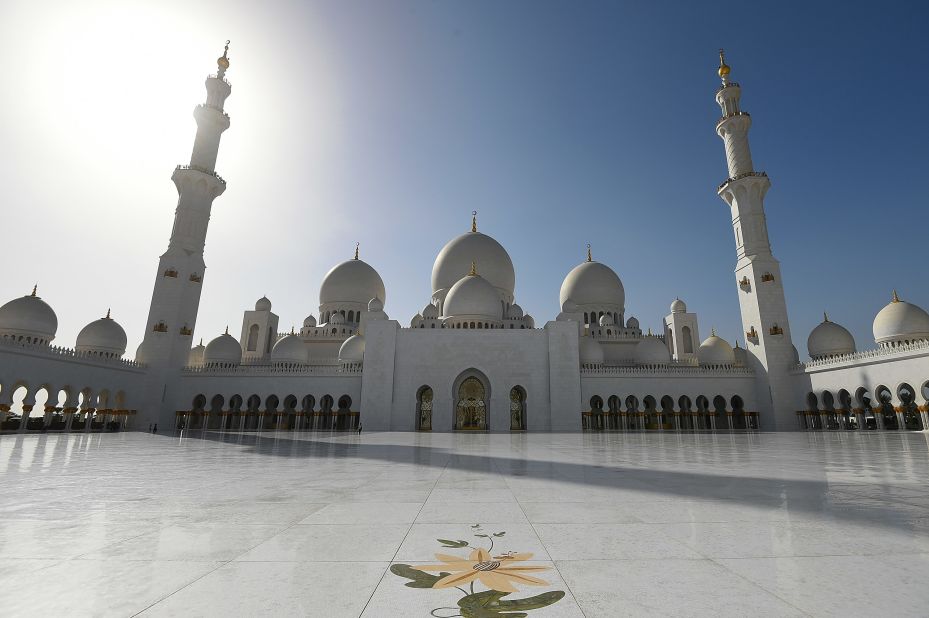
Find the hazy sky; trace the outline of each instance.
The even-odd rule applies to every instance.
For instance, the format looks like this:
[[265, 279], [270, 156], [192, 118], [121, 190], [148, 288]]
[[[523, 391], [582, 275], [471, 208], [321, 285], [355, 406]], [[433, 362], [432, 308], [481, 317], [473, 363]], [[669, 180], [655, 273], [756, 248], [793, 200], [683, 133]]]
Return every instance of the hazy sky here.
[[927, 2], [741, 2], [727, 7], [718, 3], [492, 1], [146, 2], [30, 2], [5, 2], [1, 30], [0, 186], [3, 218], [2, 301], [29, 293], [34, 283], [59, 316], [58, 345], [72, 346], [80, 327], [111, 309], [129, 335], [129, 356], [141, 340], [159, 255], [166, 249], [177, 196], [170, 178], [174, 165], [188, 162], [195, 129], [191, 109], [205, 98], [203, 81], [230, 38], [231, 126], [223, 138], [216, 170], [229, 182], [227, 192], [215, 201], [206, 248], [207, 269], [195, 340], [239, 330], [243, 313], [264, 293], [271, 298], [283, 331], [317, 310], [319, 284], [327, 269], [352, 255], [355, 242], [386, 282], [389, 314], [404, 324], [429, 301], [432, 260], [446, 241], [469, 229], [471, 210], [479, 210], [479, 228], [504, 244], [517, 268], [516, 300], [542, 324], [557, 313], [560, 282], [592, 243], [594, 258], [615, 268], [626, 288], [626, 315], [636, 315], [644, 328], [657, 328], [676, 295], [698, 313], [703, 337], [714, 327], [731, 342], [741, 333], [729, 209], [714, 192], [727, 175], [722, 141], [716, 135], [717, 48], [724, 47], [754, 124], [750, 138], [756, 167], [772, 176], [766, 206], [774, 254], [781, 260], [795, 344], [805, 356], [807, 335], [825, 311], [854, 332], [860, 349], [872, 346], [871, 321], [896, 286], [902, 298], [929, 308], [926, 175], [929, 169], [929, 10]]

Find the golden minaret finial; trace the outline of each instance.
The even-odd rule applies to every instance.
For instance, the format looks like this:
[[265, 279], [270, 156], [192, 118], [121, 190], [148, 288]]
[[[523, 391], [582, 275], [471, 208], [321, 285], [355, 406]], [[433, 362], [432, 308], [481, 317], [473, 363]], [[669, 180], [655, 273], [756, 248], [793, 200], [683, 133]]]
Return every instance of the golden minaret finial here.
[[728, 82], [728, 78], [731, 68], [725, 63], [724, 50], [720, 47], [719, 52], [720, 64], [718, 70], [718, 76], [722, 79], [724, 83]]
[[35, 284], [31, 294], [32, 297], [36, 297], [37, 293], [37, 284]]
[[224, 48], [224, 52], [222, 56], [217, 59], [217, 64], [220, 74], [223, 74], [229, 68], [230, 64], [228, 57], [228, 52], [230, 41], [231, 40], [227, 40]]
[[592, 262], [591, 244], [587, 242], [587, 262]]
[[896, 289], [893, 289], [892, 296], [892, 302], [895, 303], [901, 302], [898, 296]]
[[472, 261], [471, 264], [471, 269], [469, 273], [469, 276], [477, 276], [478, 274], [476, 267], [476, 261]]
[[475, 210], [473, 211], [472, 212], [472, 226], [471, 231], [473, 232], [477, 232], [477, 228], [476, 219], [477, 211]]
[[354, 259], [357, 260], [359, 259], [359, 249], [360, 243], [358, 242], [356, 242], [355, 252], [354, 255]]
[[105, 319], [111, 319], [111, 310], [112, 309], [108, 308], [107, 313], [105, 317]]

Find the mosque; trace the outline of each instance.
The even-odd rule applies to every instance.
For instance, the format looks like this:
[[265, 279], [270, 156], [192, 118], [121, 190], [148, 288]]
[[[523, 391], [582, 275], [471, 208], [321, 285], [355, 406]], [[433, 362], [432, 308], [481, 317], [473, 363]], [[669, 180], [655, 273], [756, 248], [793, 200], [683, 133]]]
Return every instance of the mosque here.
[[171, 175], [179, 194], [171, 239], [158, 264], [144, 339], [133, 359], [126, 358], [127, 333], [109, 313], [80, 330], [73, 348], [54, 345], [58, 317], [36, 291], [0, 306], [0, 427], [4, 432], [99, 431], [111, 428], [143, 429], [152, 423], [195, 430], [250, 431], [334, 431], [354, 429], [404, 431], [576, 431], [925, 430], [929, 426], [929, 312], [894, 295], [873, 320], [874, 347], [860, 351], [848, 330], [826, 318], [807, 337], [808, 361], [801, 362], [790, 327], [780, 267], [771, 250], [763, 207], [770, 178], [753, 166], [748, 137], [752, 117], [739, 106], [742, 93], [720, 51], [717, 133], [724, 143], [729, 172], [717, 191], [730, 210], [737, 257], [732, 282], [739, 300], [744, 340], [733, 345], [713, 333], [701, 341], [698, 318], [680, 298], [672, 301], [661, 333], [643, 333], [636, 318], [626, 314], [624, 286], [616, 272], [590, 255], [564, 276], [559, 295], [561, 311], [555, 319], [539, 326], [516, 300], [516, 270], [504, 246], [472, 221], [470, 229], [450, 240], [434, 259], [431, 294], [420, 312], [403, 324], [387, 316], [387, 287], [376, 269], [356, 255], [325, 274], [316, 314], [307, 316], [299, 332], [282, 333], [270, 299], [262, 298], [243, 314], [238, 338], [227, 331], [203, 345], [192, 346], [205, 273], [204, 246], [213, 201], [225, 191], [227, 182], [214, 171], [221, 135], [231, 124], [223, 105], [230, 94], [228, 44], [215, 73], [206, 79], [207, 101], [194, 109], [198, 128], [189, 165], [179, 165]]

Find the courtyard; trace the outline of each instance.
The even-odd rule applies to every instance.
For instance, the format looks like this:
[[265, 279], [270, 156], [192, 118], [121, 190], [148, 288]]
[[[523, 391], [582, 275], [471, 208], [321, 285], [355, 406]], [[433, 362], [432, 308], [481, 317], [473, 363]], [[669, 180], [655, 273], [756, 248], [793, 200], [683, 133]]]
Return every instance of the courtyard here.
[[329, 434], [195, 432], [194, 436], [137, 433], [14, 435], [0, 437], [0, 543], [0, 616], [344, 616], [411, 617], [740, 615], [771, 616], [926, 615], [929, 610], [929, 437], [923, 432], [737, 433], [733, 434], [627, 433], [581, 434], [389, 433]]

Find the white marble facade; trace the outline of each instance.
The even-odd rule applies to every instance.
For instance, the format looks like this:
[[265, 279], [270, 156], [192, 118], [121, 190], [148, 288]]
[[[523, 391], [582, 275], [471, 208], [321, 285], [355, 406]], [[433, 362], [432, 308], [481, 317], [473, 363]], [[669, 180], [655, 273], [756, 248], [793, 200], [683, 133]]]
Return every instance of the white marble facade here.
[[57, 315], [34, 291], [0, 307], [0, 409], [3, 431], [96, 431], [112, 423], [141, 429], [150, 425], [231, 430], [336, 430], [449, 431], [458, 430], [521, 431], [636, 430], [673, 431], [835, 429], [929, 429], [929, 313], [894, 296], [874, 320], [875, 349], [860, 352], [848, 331], [825, 318], [807, 340], [811, 361], [802, 364], [791, 334], [780, 266], [771, 251], [763, 206], [770, 178], [753, 167], [748, 138], [751, 119], [741, 108], [741, 90], [720, 54], [717, 132], [724, 143], [729, 172], [718, 193], [730, 209], [736, 248], [735, 286], [738, 290], [744, 338], [733, 346], [714, 333], [700, 341], [698, 316], [680, 298], [673, 300], [661, 334], [642, 333], [637, 317], [627, 315], [625, 291], [617, 273], [591, 256], [567, 273], [559, 291], [560, 312], [555, 320], [540, 325], [516, 300], [516, 268], [502, 243], [479, 229], [473, 212], [470, 230], [451, 239], [436, 257], [432, 272], [432, 295], [406, 326], [385, 313], [388, 289], [377, 270], [358, 255], [333, 267], [324, 278], [315, 315], [306, 316], [299, 331], [281, 333], [270, 299], [263, 297], [244, 312], [238, 339], [228, 332], [192, 348], [205, 266], [203, 254], [212, 202], [225, 191], [226, 183], [214, 170], [221, 135], [231, 124], [223, 106], [232, 89], [223, 77], [230, 64], [225, 52], [206, 84], [207, 100], [194, 111], [198, 129], [190, 164], [178, 166], [172, 176], [180, 194], [169, 249], [160, 257], [144, 339], [133, 360], [126, 359], [126, 332], [109, 314], [82, 329], [73, 349], [56, 347]]

